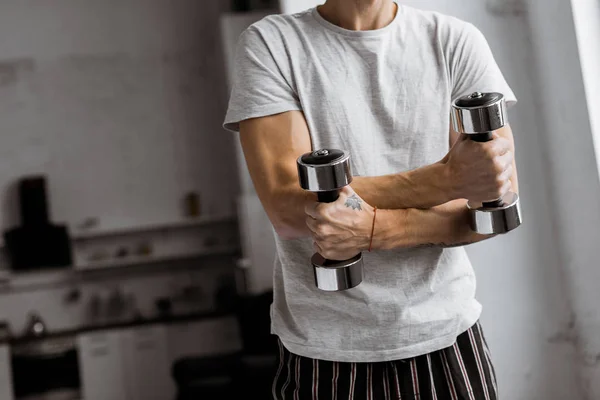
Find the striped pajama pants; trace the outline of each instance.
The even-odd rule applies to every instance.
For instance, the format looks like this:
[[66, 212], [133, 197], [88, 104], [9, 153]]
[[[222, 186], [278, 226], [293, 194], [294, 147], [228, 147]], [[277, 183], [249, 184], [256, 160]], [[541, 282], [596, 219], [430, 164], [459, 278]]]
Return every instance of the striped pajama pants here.
[[274, 400], [351, 400], [488, 400], [494, 400], [498, 398], [495, 372], [490, 357], [490, 353], [479, 322], [458, 337], [454, 345], [445, 349], [413, 358], [396, 361], [372, 363], [345, 363], [310, 359], [292, 354], [279, 342], [279, 353], [276, 374], [271, 388]]

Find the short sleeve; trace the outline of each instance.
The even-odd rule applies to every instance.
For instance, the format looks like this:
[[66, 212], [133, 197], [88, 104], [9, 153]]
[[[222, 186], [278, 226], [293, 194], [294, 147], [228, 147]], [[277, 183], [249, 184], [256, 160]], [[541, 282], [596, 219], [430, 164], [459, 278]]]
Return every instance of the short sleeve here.
[[277, 114], [288, 111], [301, 110], [300, 102], [296, 93], [283, 75], [281, 66], [277, 64], [277, 59], [284, 60], [286, 56], [283, 51], [283, 45], [279, 46], [275, 43], [267, 43], [265, 36], [258, 28], [251, 26], [240, 36], [236, 50], [234, 74], [231, 93], [228, 108], [223, 127], [231, 132], [239, 132], [239, 122], [244, 120]]
[[452, 100], [477, 91], [482, 92], [499, 92], [504, 94], [508, 107], [516, 104], [517, 100], [513, 91], [507, 82], [495, 60], [494, 56], [486, 39], [479, 29], [472, 24], [466, 23], [454, 50], [454, 54], [451, 66], [453, 86], [452, 93]]

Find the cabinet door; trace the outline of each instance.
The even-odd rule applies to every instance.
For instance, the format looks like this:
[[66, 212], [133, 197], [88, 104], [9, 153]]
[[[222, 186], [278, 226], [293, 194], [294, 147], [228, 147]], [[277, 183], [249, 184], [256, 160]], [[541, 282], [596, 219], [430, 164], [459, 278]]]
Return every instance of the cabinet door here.
[[171, 377], [171, 370], [168, 356], [167, 337], [166, 328], [162, 326], [151, 326], [131, 329], [124, 333], [122, 343], [122, 352], [126, 374], [129, 400], [166, 400], [175, 399], [176, 395], [175, 383]]
[[0, 400], [13, 400], [12, 378], [11, 369], [10, 350], [8, 346], [2, 345], [0, 348]]
[[78, 338], [79, 358], [81, 375], [83, 398], [86, 400], [128, 400], [126, 392], [123, 359], [121, 355], [121, 345], [123, 333], [119, 331], [101, 332], [80, 335]]

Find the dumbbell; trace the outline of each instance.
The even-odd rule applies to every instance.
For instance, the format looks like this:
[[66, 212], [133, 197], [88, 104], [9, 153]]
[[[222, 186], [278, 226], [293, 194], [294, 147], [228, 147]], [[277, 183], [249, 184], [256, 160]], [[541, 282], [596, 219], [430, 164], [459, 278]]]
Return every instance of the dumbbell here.
[[[485, 142], [493, 140], [493, 132], [506, 126], [508, 123], [505, 98], [502, 93], [484, 93], [477, 92], [459, 98], [452, 102], [452, 118], [453, 126], [456, 132], [466, 134], [472, 140], [479, 142]], [[508, 192], [501, 198], [491, 201], [483, 202], [481, 206], [468, 202], [468, 207], [471, 217], [471, 229], [481, 234], [502, 234], [512, 231], [521, 225], [522, 219], [519, 197], [516, 193]]]
[[[353, 182], [349, 159], [349, 154], [345, 151], [334, 149], [321, 149], [303, 155], [297, 159], [297, 163], [300, 185], [304, 190], [316, 193], [319, 202], [328, 203], [335, 202], [339, 197], [339, 190]], [[326, 291], [340, 291], [354, 288], [363, 281], [363, 259], [360, 253], [351, 259], [343, 261], [328, 260], [316, 252], [311, 258], [317, 288]]]

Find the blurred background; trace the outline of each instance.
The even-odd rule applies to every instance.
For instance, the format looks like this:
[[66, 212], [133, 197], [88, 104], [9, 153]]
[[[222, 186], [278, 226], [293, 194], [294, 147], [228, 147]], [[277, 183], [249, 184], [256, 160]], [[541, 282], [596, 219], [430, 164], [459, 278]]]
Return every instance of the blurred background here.
[[[228, 100], [234, 48], [240, 32], [268, 14], [299, 12], [322, 2], [314, 0], [145, 0], [115, 1], [37, 0], [0, 1], [0, 223], [3, 233], [0, 248], [0, 400], [33, 399], [133, 400], [220, 399], [251, 395], [268, 399], [275, 353], [269, 327], [273, 234], [246, 172], [237, 137], [221, 129]], [[514, 400], [600, 400], [600, 260], [600, 162], [600, 2], [594, 0], [409, 0], [400, 3], [454, 15], [475, 24], [486, 36], [502, 70], [521, 102], [509, 112], [516, 140], [524, 225], [509, 235], [467, 247], [478, 276], [478, 297], [484, 306], [483, 323], [496, 365], [502, 398]]]

